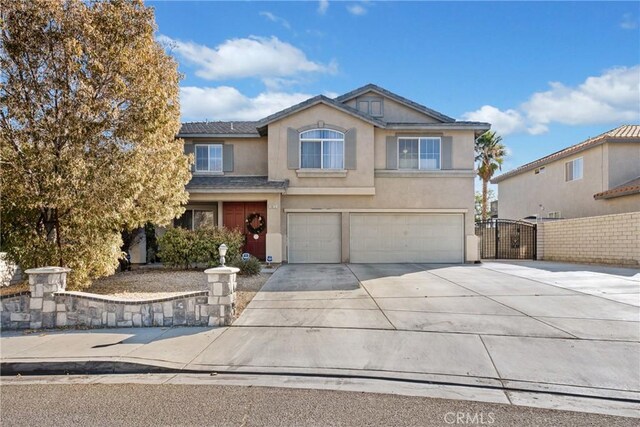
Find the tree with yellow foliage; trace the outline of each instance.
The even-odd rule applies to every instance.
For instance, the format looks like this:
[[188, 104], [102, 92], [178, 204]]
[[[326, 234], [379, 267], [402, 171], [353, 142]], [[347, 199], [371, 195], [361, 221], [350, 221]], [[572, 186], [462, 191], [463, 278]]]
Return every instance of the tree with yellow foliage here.
[[0, 3], [0, 153], [1, 227], [2, 247], [12, 259], [25, 268], [49, 265], [72, 267], [70, 286], [77, 288], [86, 286], [93, 278], [112, 273], [116, 268], [121, 246], [120, 230], [124, 227], [135, 228], [150, 222], [165, 224], [182, 212], [188, 197], [184, 187], [190, 178], [189, 159], [183, 153], [183, 142], [174, 138], [180, 128], [179, 109], [179, 75], [176, 63], [154, 38], [155, 24], [153, 11], [138, 0], [84, 1], [17, 0]]

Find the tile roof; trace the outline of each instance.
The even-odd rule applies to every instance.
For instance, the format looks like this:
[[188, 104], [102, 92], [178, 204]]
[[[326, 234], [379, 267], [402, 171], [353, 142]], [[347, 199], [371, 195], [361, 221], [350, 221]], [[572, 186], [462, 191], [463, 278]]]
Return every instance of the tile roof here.
[[537, 167], [545, 165], [554, 161], [567, 157], [608, 141], [623, 142], [640, 142], [640, 125], [623, 125], [619, 127], [603, 133], [595, 137], [590, 138], [584, 141], [526, 164], [496, 177], [491, 180], [493, 184], [498, 183], [508, 178], [533, 169]]
[[634, 194], [640, 193], [640, 176], [636, 178], [622, 184], [609, 190], [594, 194], [594, 199], [606, 199], [624, 196]]
[[321, 103], [329, 105], [384, 129], [387, 125], [398, 127], [405, 126], [425, 126], [425, 123], [386, 123], [381, 120], [347, 105], [344, 102], [368, 91], [375, 91], [396, 101], [437, 119], [442, 122], [433, 125], [447, 126], [477, 127], [484, 131], [490, 128], [490, 123], [458, 121], [443, 114], [373, 84], [369, 84], [334, 99], [321, 95], [310, 98], [300, 103], [275, 113], [258, 121], [225, 121], [189, 122], [183, 123], [177, 137], [201, 137], [214, 136], [237, 137], [245, 136], [254, 137], [267, 135], [265, 129], [268, 124], [308, 107]]
[[220, 190], [231, 189], [235, 190], [242, 189], [267, 190], [285, 190], [288, 186], [288, 181], [269, 181], [267, 176], [193, 176], [189, 183], [185, 186], [187, 190]]
[[381, 127], [385, 127], [385, 122], [362, 112], [347, 105], [322, 95], [319, 95], [308, 99], [300, 103], [275, 113], [265, 118], [260, 120], [259, 129], [271, 123], [305, 108], [320, 103], [327, 104], [370, 123]]
[[209, 122], [188, 122], [182, 124], [178, 137], [193, 135], [253, 135], [258, 136], [257, 126], [259, 122], [251, 121], [213, 121]]
[[369, 91], [375, 91], [398, 102], [444, 122], [455, 122], [455, 119], [445, 115], [439, 112], [426, 107], [411, 100], [403, 97], [381, 87], [371, 83], [351, 91], [335, 98], [336, 101], [341, 102], [347, 101]]

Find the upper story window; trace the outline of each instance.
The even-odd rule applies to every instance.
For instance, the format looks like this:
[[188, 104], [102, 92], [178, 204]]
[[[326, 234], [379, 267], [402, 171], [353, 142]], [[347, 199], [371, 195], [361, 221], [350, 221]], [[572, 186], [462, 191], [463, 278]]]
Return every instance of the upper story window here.
[[300, 133], [300, 168], [305, 169], [344, 169], [344, 134], [337, 131], [326, 129], [316, 129]]
[[565, 163], [565, 181], [567, 182], [582, 179], [583, 177], [583, 158], [581, 157]]
[[222, 144], [204, 144], [200, 145], [195, 145], [195, 172], [223, 172], [223, 167], [222, 155], [223, 151]]
[[438, 137], [400, 137], [398, 140], [398, 165], [399, 169], [411, 169], [432, 170], [441, 168], [441, 139]]

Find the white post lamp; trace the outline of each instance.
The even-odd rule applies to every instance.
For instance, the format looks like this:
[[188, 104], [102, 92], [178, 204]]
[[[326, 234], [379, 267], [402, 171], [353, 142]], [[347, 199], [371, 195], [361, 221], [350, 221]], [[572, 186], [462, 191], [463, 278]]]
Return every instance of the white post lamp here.
[[220, 262], [223, 267], [225, 266], [225, 256], [227, 252], [228, 248], [224, 243], [219, 246], [219, 248]]

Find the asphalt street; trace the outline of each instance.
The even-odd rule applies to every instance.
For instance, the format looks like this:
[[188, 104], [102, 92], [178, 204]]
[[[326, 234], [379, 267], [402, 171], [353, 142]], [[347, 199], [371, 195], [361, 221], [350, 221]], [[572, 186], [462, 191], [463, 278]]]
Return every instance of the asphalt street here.
[[98, 384], [57, 385], [53, 384], [9, 385], [0, 385], [0, 421], [3, 426], [58, 426], [77, 425], [90, 426], [185, 425], [250, 426], [360, 425], [411, 426], [483, 425], [500, 426], [637, 426], [637, 419], [478, 402], [339, 391], [210, 385]]

